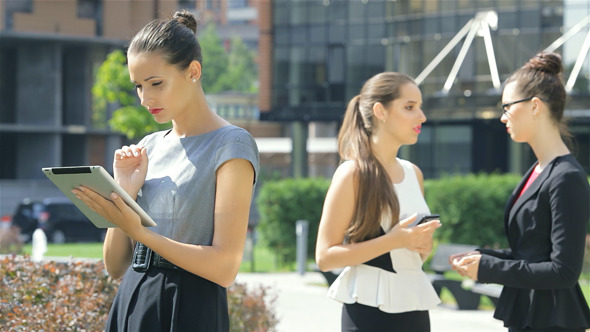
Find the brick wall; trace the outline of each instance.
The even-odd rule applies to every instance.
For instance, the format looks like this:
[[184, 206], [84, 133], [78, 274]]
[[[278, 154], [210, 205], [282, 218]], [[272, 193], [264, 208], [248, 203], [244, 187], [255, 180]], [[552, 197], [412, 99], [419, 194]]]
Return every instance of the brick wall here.
[[6, 3], [6, 1], [4, 0], [0, 0], [0, 31], [4, 30], [5, 28], [5, 11], [4, 7]]
[[106, 165], [105, 157], [107, 148], [106, 143], [106, 139], [104, 136], [94, 135], [89, 135], [87, 139], [86, 149], [88, 152], [88, 160], [90, 165]]
[[258, 0], [258, 15], [260, 34], [259, 38], [258, 51], [259, 77], [259, 108], [261, 112], [267, 112], [271, 110], [272, 104], [271, 96], [272, 82], [272, 17], [271, 13], [272, 5], [271, 0]]
[[14, 22], [13, 29], [15, 31], [30, 32], [49, 33], [82, 36], [92, 36], [96, 35], [96, 20], [77, 17], [77, 0], [33, 0], [33, 13], [14, 13], [13, 18]]
[[164, 18], [172, 16], [176, 10], [177, 6], [177, 0], [159, 0], [157, 3], [153, 0], [103, 0], [103, 34], [105, 38], [129, 40], [147, 23], [155, 18]]
[[267, 122], [255, 121], [233, 120], [228, 120], [233, 124], [242, 128], [248, 131], [255, 137], [283, 137], [283, 126], [281, 123]]

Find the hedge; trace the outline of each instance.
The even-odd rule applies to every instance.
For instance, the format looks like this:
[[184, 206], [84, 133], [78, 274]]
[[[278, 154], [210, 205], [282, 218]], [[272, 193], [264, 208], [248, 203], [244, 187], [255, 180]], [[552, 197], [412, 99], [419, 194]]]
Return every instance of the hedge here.
[[424, 184], [426, 200], [432, 213], [440, 214], [442, 226], [435, 233], [435, 239], [442, 243], [474, 244], [479, 246], [496, 247], [508, 247], [504, 229], [504, 209], [508, 198], [520, 180], [520, 176], [508, 174], [503, 175], [495, 174], [469, 174], [443, 177], [435, 180], [426, 180]]
[[[7, 255], [0, 259], [0, 326], [6, 331], [102, 331], [115, 294], [120, 283], [108, 277], [102, 261], [94, 261], [59, 263], [52, 261], [39, 263], [31, 261], [29, 256]], [[228, 288], [228, 299], [230, 323], [230, 331], [274, 331], [278, 321], [274, 308], [276, 297], [269, 296], [268, 287], [248, 288], [243, 284], [235, 283]]]
[[[508, 247], [504, 231], [504, 210], [508, 197], [520, 180], [522, 176], [510, 174], [482, 174], [446, 176], [439, 179], [429, 179], [424, 182], [426, 199], [431, 211], [441, 215], [442, 227], [435, 232], [435, 239], [440, 243], [459, 243], [490, 247]], [[266, 245], [275, 251], [282, 264], [294, 262], [296, 247], [295, 224], [298, 219], [309, 220], [308, 257], [313, 258], [318, 227], [324, 200], [330, 181], [324, 178], [303, 178], [268, 181], [262, 186], [256, 203], [260, 214], [259, 230]], [[588, 228], [590, 234], [590, 222]]]
[[308, 246], [307, 252], [309, 259], [314, 257], [318, 226], [326, 193], [329, 186], [329, 180], [324, 178], [306, 178], [294, 179], [290, 178], [276, 181], [267, 181], [262, 187], [258, 195], [256, 203], [260, 215], [259, 224], [257, 228], [265, 245], [275, 250], [277, 257], [282, 264], [294, 262], [296, 253], [296, 220], [305, 220], [309, 221]]

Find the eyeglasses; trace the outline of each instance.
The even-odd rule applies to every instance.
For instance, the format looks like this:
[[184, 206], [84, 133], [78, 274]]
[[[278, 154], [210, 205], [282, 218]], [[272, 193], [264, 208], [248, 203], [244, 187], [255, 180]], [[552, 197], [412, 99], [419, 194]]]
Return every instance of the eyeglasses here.
[[512, 105], [526, 101], [528, 101], [534, 98], [535, 97], [531, 97], [527, 98], [511, 102], [503, 104], [501, 106], [504, 113], [508, 112], [508, 107], [510, 107]]

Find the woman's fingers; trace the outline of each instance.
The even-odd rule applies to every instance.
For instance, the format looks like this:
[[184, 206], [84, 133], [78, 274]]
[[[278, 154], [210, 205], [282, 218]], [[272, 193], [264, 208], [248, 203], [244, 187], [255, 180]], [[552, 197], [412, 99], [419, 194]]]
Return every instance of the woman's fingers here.
[[465, 253], [454, 254], [450, 255], [449, 258], [449, 263], [453, 264], [461, 258], [468, 254], [468, 252], [463, 252]]
[[132, 210], [117, 193], [113, 192], [112, 192], [110, 196], [110, 197], [112, 201], [121, 212], [127, 212], [127, 210]]
[[459, 265], [462, 266], [467, 266], [471, 264], [474, 264], [477, 260], [477, 256], [473, 255], [469, 255], [461, 258], [458, 262]]
[[418, 214], [414, 213], [407, 218], [400, 220], [398, 224], [402, 227], [406, 227], [410, 225], [413, 221], [414, 222], [417, 217], [417, 215]]
[[94, 211], [101, 215], [106, 219], [112, 221], [112, 217], [116, 215], [121, 213], [120, 207], [113, 202], [92, 190], [86, 187], [81, 186], [72, 190], [72, 191], [76, 196], [80, 200]]
[[72, 191], [76, 196], [79, 199], [97, 213], [102, 214], [101, 212], [106, 208], [112, 203], [99, 194], [90, 189], [86, 187], [81, 186], [72, 190]]
[[437, 219], [436, 220], [432, 220], [421, 224], [416, 226], [417, 228], [418, 229], [435, 232], [433, 231], [440, 227], [443, 225], [439, 222], [441, 221]]
[[115, 159], [119, 159], [119, 160], [127, 158], [136, 157], [140, 156], [142, 149], [143, 148], [134, 144], [133, 144], [129, 146], [124, 146], [119, 149], [118, 148], [115, 152]]

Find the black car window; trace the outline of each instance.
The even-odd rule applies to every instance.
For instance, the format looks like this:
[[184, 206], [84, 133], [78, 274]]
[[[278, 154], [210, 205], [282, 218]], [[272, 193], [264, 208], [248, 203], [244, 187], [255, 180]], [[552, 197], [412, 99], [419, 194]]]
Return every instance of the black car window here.
[[19, 212], [22, 216], [29, 218], [32, 218], [33, 214], [33, 212], [31, 206], [30, 206], [26, 205], [28, 206], [23, 206]]
[[43, 210], [43, 204], [39, 203], [34, 203], [32, 208], [33, 216], [36, 219], [38, 219], [40, 214]]

